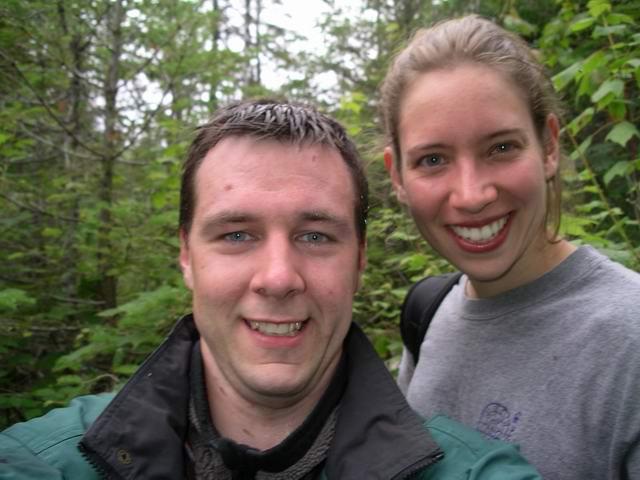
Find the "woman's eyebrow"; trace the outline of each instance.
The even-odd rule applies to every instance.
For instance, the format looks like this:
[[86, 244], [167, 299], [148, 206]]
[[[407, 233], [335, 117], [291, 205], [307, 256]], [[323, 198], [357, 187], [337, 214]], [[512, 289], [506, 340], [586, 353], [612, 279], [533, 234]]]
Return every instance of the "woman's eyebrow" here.
[[517, 135], [521, 137], [525, 137], [526, 135], [524, 130], [519, 128], [513, 128], [509, 129], [503, 129], [492, 132], [483, 137], [487, 140], [491, 140], [496, 138], [501, 137], [512, 135]]
[[430, 150], [442, 150], [448, 148], [447, 144], [440, 142], [424, 142], [426, 143], [421, 143], [413, 146], [407, 150], [407, 154], [409, 155], [417, 153], [421, 153]]

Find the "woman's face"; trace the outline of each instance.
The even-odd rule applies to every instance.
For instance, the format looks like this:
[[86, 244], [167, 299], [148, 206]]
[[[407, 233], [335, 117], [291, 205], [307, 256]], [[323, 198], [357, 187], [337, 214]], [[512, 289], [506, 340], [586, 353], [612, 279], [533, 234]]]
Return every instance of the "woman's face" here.
[[544, 258], [547, 243], [544, 222], [546, 207], [546, 180], [555, 174], [558, 164], [558, 121], [552, 114], [547, 120], [549, 141], [543, 146], [537, 135], [529, 109], [521, 92], [502, 74], [486, 66], [474, 64], [464, 64], [453, 68], [433, 71], [418, 76], [409, 87], [401, 103], [399, 119], [400, 172], [393, 163], [393, 153], [389, 148], [385, 152], [385, 163], [390, 173], [399, 200], [407, 205], [421, 233], [434, 249], [468, 275], [478, 296], [493, 295], [530, 281], [546, 271], [548, 262]]

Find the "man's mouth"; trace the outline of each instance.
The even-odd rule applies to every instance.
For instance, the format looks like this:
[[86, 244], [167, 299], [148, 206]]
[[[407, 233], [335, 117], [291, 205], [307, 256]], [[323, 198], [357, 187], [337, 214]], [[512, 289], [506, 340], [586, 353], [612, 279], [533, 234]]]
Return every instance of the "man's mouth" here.
[[510, 215], [508, 214], [492, 222], [481, 227], [467, 227], [452, 225], [449, 226], [457, 236], [469, 242], [479, 244], [486, 243], [494, 239], [506, 225]]
[[254, 321], [250, 320], [248, 323], [251, 329], [265, 335], [274, 336], [294, 336], [299, 332], [300, 332], [306, 323], [306, 321], [285, 322], [273, 323], [275, 322]]

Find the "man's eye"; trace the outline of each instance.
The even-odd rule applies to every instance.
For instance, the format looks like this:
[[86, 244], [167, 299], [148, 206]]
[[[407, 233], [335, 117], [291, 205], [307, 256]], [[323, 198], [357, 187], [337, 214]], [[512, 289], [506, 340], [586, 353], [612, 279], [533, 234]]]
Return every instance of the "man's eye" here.
[[327, 235], [317, 232], [310, 232], [304, 234], [300, 236], [300, 239], [305, 242], [314, 243], [324, 243], [329, 241], [329, 237]]
[[251, 239], [251, 237], [248, 233], [239, 231], [235, 232], [233, 232], [226, 234], [225, 234], [223, 238], [227, 241], [236, 243], [237, 242], [242, 242], [247, 241]]
[[442, 165], [444, 162], [444, 158], [440, 155], [434, 154], [430, 154], [425, 156], [420, 159], [420, 163], [428, 167], [436, 167]]

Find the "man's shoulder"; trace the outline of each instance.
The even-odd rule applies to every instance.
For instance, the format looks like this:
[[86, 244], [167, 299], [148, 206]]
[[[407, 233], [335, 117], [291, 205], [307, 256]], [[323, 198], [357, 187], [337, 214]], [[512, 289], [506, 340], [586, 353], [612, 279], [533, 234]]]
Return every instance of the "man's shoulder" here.
[[518, 480], [528, 480], [541, 479], [539, 472], [522, 457], [517, 446], [504, 442], [487, 439], [477, 431], [447, 417], [438, 415], [425, 422], [425, 426], [441, 449], [444, 455], [440, 461], [425, 471], [422, 480], [458, 479], [499, 480], [503, 479]]
[[17, 423], [0, 433], [0, 479], [5, 478], [91, 478], [95, 473], [82, 457], [77, 447], [78, 443], [86, 431], [113, 398], [114, 394], [102, 394], [78, 397], [70, 402], [69, 406], [52, 410], [45, 415], [25, 422]]

